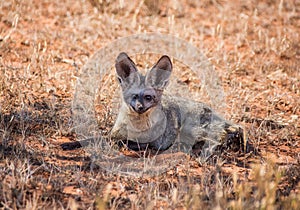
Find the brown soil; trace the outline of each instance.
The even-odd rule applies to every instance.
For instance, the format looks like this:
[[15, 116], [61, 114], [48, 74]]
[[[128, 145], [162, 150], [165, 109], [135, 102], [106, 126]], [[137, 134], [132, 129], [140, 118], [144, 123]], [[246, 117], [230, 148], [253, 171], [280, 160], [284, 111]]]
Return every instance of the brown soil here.
[[[151, 208], [188, 209], [193, 207], [246, 209], [275, 208], [299, 209], [300, 197], [300, 54], [300, 1], [209, 1], [171, 0], [165, 1], [153, 0], [125, 2], [121, 1], [69, 1], [25, 0], [23, 1], [0, 1], [0, 172], [0, 207], [6, 209], [27, 209], [58, 208], [80, 209], [97, 208], [121, 208], [128, 209]], [[142, 32], [155, 32], [172, 34], [190, 42], [204, 52], [216, 68], [226, 95], [226, 115], [231, 120], [245, 127], [249, 139], [257, 153], [248, 153], [228, 151], [206, 163], [201, 163], [194, 157], [185, 156], [185, 160], [159, 176], [136, 178], [109, 173], [93, 163], [89, 154], [83, 149], [71, 151], [62, 151], [60, 144], [76, 140], [76, 136], [72, 131], [71, 106], [77, 78], [81, 68], [93, 54], [116, 39]], [[193, 79], [188, 75], [182, 75], [182, 81], [187, 84]], [[98, 126], [104, 131], [108, 124]], [[137, 62], [145, 65], [142, 60]], [[156, 61], [151, 59], [151, 64]]]

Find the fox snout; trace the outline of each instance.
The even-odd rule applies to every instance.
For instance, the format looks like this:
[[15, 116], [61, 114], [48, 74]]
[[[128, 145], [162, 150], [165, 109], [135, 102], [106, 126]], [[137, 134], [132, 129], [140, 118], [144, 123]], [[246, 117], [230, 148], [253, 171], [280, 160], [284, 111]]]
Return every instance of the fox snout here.
[[142, 91], [138, 94], [133, 94], [132, 97], [130, 104], [130, 105], [134, 111], [140, 114], [142, 114], [148, 110], [152, 107], [157, 103], [156, 98], [155, 96], [150, 94], [149, 91]]
[[141, 114], [145, 112], [146, 111], [144, 106], [140, 101], [136, 101], [134, 104], [134, 101], [131, 105], [131, 106], [137, 113]]

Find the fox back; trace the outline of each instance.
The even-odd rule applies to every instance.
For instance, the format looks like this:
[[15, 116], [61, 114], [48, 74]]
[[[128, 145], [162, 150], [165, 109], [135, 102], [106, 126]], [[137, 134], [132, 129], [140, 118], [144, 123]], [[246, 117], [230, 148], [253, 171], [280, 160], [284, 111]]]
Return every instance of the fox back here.
[[140, 73], [135, 64], [126, 53], [120, 53], [116, 60], [115, 66], [118, 80], [122, 93], [122, 102], [117, 119], [111, 133], [112, 140], [124, 142], [131, 149], [137, 150], [141, 149], [150, 148], [157, 150], [165, 150], [172, 146], [175, 149], [183, 149], [188, 152], [192, 150], [203, 155], [208, 156], [219, 146], [231, 143], [234, 141], [240, 143], [242, 136], [242, 132], [240, 127], [229, 122], [220, 117], [209, 107], [203, 103], [163, 94], [163, 92], [169, 81], [172, 70], [172, 63], [169, 57], [165, 55], [161, 57], [158, 61], [145, 76]]

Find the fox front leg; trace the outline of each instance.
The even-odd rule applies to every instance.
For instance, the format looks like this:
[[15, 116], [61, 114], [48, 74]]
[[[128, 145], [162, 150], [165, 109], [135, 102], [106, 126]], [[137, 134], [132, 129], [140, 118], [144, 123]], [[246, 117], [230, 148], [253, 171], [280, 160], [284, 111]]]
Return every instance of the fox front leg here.
[[126, 134], [127, 132], [126, 125], [122, 123], [118, 123], [120, 122], [117, 118], [117, 120], [111, 131], [111, 132], [110, 136], [113, 141], [116, 142], [118, 141], [127, 139], [127, 135]]
[[129, 140], [128, 139], [126, 125], [122, 123], [119, 124], [117, 119], [116, 123], [113, 128], [110, 136], [113, 142], [115, 143], [121, 148], [125, 146], [129, 149], [132, 150], [137, 151], [144, 150], [150, 147], [148, 143], [139, 143]]

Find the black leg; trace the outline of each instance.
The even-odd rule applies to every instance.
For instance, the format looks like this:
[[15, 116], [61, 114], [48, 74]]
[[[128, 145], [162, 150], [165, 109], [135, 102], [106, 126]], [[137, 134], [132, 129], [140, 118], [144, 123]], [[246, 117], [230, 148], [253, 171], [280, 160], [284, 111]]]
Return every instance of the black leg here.
[[146, 150], [149, 146], [149, 144], [147, 143], [138, 143], [133, 141], [127, 140], [121, 140], [123, 141], [119, 141], [118, 144], [119, 147], [127, 146], [128, 149], [136, 151]]

